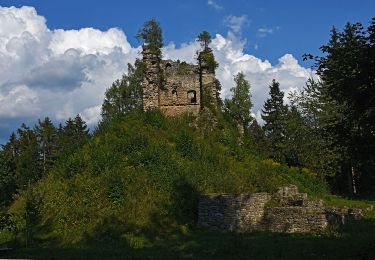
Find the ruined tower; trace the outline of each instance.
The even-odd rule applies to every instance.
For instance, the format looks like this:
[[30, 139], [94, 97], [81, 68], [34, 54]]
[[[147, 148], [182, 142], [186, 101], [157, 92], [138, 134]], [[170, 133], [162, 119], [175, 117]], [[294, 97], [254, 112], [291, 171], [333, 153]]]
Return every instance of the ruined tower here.
[[217, 92], [216, 86], [217, 82], [214, 71], [209, 70], [207, 65], [200, 61], [198, 65], [189, 64], [185, 62], [168, 60], [161, 60], [155, 55], [150, 52], [146, 45], [143, 49], [143, 61], [146, 66], [146, 70], [143, 83], [143, 109], [146, 110], [154, 108], [158, 108], [168, 116], [178, 116], [184, 113], [198, 114], [204, 105], [204, 97], [209, 94], [211, 103], [216, 102]]

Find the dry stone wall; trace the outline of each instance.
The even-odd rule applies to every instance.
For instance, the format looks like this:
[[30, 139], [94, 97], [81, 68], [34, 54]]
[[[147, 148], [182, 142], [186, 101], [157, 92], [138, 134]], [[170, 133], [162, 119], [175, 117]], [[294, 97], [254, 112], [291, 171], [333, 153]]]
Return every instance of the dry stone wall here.
[[306, 193], [299, 193], [296, 186], [290, 185], [291, 186], [281, 187], [275, 194], [261, 193], [234, 195], [205, 195], [200, 198], [198, 208], [198, 226], [213, 231], [230, 231], [243, 232], [260, 231], [283, 232], [291, 233], [298, 232], [324, 232], [331, 223], [340, 223], [344, 224], [351, 219], [360, 219], [363, 215], [363, 211], [358, 209], [341, 209], [333, 207], [325, 207], [322, 200], [309, 200]]

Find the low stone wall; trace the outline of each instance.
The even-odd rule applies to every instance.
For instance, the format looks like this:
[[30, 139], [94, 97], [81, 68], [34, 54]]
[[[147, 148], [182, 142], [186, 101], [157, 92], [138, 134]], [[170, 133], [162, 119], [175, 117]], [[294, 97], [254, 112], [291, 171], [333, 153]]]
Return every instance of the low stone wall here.
[[363, 212], [359, 209], [337, 208], [333, 207], [329, 208], [325, 207], [322, 200], [309, 200], [306, 193], [299, 193], [296, 186], [290, 185], [291, 186], [281, 187], [275, 194], [261, 193], [233, 195], [227, 194], [202, 196], [199, 201], [198, 212], [198, 226], [213, 231], [230, 231], [243, 232], [260, 231], [283, 232], [291, 233], [296, 232], [324, 232], [331, 223], [345, 223], [350, 219], [358, 219], [363, 216]]
[[211, 230], [222, 231], [241, 231], [243, 232], [255, 230], [257, 226], [263, 218], [265, 205], [271, 198], [270, 194], [266, 193], [256, 193], [254, 194], [230, 195], [208, 195], [201, 198], [199, 202], [198, 226]]
[[269, 208], [265, 210], [262, 226], [264, 231], [293, 233], [296, 232], [320, 232], [324, 231], [328, 227], [328, 222], [324, 210], [320, 208], [308, 207], [288, 206], [290, 207], [281, 207]]

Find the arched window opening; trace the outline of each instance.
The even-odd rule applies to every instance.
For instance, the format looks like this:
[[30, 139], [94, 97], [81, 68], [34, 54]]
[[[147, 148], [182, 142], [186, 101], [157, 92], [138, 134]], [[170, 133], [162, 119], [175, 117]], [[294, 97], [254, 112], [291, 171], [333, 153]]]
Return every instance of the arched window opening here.
[[196, 91], [192, 90], [191, 90], [187, 92], [187, 98], [189, 103], [191, 104], [195, 104], [197, 101], [196, 95]]

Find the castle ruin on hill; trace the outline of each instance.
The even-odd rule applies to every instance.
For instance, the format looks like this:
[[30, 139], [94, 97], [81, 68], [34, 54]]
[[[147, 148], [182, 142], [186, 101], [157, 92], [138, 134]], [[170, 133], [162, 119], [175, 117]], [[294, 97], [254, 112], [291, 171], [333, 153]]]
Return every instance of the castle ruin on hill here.
[[198, 114], [203, 107], [209, 103], [216, 105], [218, 93], [218, 81], [215, 77], [215, 72], [203, 60], [198, 57], [198, 64], [194, 65], [179, 61], [166, 60], [162, 60], [145, 46], [143, 47], [143, 61], [146, 66], [145, 76], [143, 82], [143, 109], [146, 110], [155, 108], [159, 109], [168, 116], [178, 116], [185, 113]]

